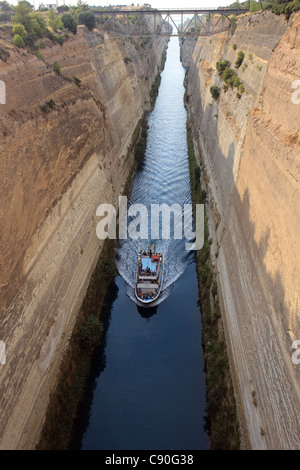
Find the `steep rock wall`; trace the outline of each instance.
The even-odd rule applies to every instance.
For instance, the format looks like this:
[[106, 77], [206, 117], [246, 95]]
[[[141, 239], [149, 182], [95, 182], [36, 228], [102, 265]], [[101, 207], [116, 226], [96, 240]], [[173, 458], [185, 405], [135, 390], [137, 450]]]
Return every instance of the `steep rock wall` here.
[[[0, 105], [0, 132], [1, 138], [0, 173], [1, 177], [0, 196], [1, 258], [0, 339], [6, 343], [6, 365], [0, 365], [0, 449], [32, 449], [37, 441], [42, 426], [50, 392], [55, 386], [61, 356], [66, 347], [89, 280], [102, 247], [102, 242], [96, 236], [96, 209], [100, 203], [111, 203], [117, 205], [118, 197], [122, 192], [134, 157], [127, 152], [135, 128], [144, 111], [149, 109], [150, 88], [161, 64], [161, 58], [166, 46], [166, 39], [156, 39], [140, 48], [130, 42], [112, 38], [96, 30], [91, 32], [80, 26], [77, 34], [60, 46], [46, 40], [46, 47], [42, 50], [43, 60], [23, 49], [16, 49], [2, 38], [0, 45], [10, 52], [8, 60], [0, 63], [0, 77], [6, 84], [6, 105]], [[56, 60], [61, 66], [61, 74], [54, 73], [53, 66]], [[73, 80], [74, 75], [81, 80], [80, 88]]]
[[[300, 367], [292, 363], [292, 339], [300, 339], [299, 303], [300, 299], [299, 245], [300, 173], [299, 129], [300, 107], [292, 102], [293, 82], [300, 78], [300, 14], [293, 15], [288, 24], [283, 18], [264, 12], [240, 17], [234, 35], [228, 33], [198, 40], [193, 53], [188, 74], [188, 100], [196, 141], [201, 152], [201, 163], [205, 166], [204, 177], [208, 192], [208, 211], [212, 240], [212, 255], [218, 276], [224, 312], [223, 316], [237, 397], [242, 418], [241, 423], [244, 446], [255, 449], [294, 449], [299, 447], [300, 425]], [[227, 58], [233, 67], [239, 50], [245, 53], [244, 63], [237, 71], [246, 89], [239, 100], [236, 95], [236, 88], [222, 91], [216, 102], [209, 92], [212, 85], [222, 87], [223, 83], [216, 69], [216, 63]], [[182, 53], [182, 57], [189, 57], [187, 51]], [[237, 45], [236, 51], [231, 47]]]

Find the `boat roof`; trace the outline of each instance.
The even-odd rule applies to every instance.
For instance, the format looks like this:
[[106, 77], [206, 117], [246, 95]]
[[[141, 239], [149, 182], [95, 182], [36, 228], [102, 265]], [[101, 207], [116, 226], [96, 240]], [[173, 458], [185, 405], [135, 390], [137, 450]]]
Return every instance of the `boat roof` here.
[[141, 259], [142, 265], [142, 269], [143, 271], [146, 270], [147, 267], [149, 267], [151, 271], [155, 271], [157, 266], [157, 262], [153, 262], [150, 258], [146, 258], [142, 257]]
[[140, 276], [139, 274], [139, 280], [156, 280], [157, 278], [157, 276]]
[[148, 290], [151, 292], [152, 291], [156, 289], [158, 289], [159, 285], [157, 284], [152, 284], [146, 285], [148, 284], [141, 284], [143, 283], [139, 284], [138, 283], [137, 288], [139, 288], [143, 290], [143, 291]]

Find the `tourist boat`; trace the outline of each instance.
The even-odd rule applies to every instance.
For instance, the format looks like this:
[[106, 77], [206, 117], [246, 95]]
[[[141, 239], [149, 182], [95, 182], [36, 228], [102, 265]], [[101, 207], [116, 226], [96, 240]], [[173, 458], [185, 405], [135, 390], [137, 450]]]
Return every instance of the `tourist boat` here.
[[139, 301], [145, 304], [149, 304], [157, 299], [161, 293], [163, 281], [163, 257], [162, 253], [158, 253], [154, 244], [150, 244], [147, 251], [140, 250], [138, 257], [137, 278], [135, 288], [135, 295]]

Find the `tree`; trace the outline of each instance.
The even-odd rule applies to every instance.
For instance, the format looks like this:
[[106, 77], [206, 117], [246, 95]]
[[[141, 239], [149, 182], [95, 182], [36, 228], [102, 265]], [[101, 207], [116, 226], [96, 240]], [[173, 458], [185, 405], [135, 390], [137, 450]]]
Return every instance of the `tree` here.
[[18, 24], [22, 24], [25, 28], [27, 32], [30, 30], [30, 24], [31, 20], [30, 13], [33, 11], [31, 6], [27, 1], [23, 0], [20, 0], [17, 6], [13, 7], [15, 14], [12, 18], [12, 22]]
[[48, 16], [48, 23], [51, 28], [56, 31], [58, 30], [62, 30], [64, 26], [62, 21], [57, 13], [52, 9], [50, 9]]
[[24, 27], [28, 35], [25, 37], [24, 32], [23, 34], [19, 33], [21, 32], [15, 33], [20, 35], [27, 45], [32, 46], [35, 40], [40, 37], [43, 37], [46, 31], [46, 24], [44, 19], [41, 13], [33, 13], [31, 5], [27, 1], [21, 0], [16, 7], [14, 7], [15, 14], [12, 18], [13, 23], [20, 26], [21, 25]]
[[103, 330], [103, 325], [101, 321], [94, 315], [89, 315], [86, 320], [84, 324], [80, 326], [80, 340], [83, 346], [87, 350], [91, 350], [100, 344], [101, 339]]
[[5, 1], [0, 1], [0, 9], [4, 12], [9, 12], [13, 11], [12, 8], [12, 7], [8, 2], [4, 0]]
[[216, 66], [220, 77], [221, 75], [222, 77], [223, 72], [228, 68], [230, 67], [230, 61], [228, 60], [223, 60], [225, 61], [221, 61], [217, 62]]
[[64, 27], [70, 31], [75, 35], [77, 32], [77, 25], [76, 21], [70, 14], [66, 13], [67, 14], [63, 14], [61, 19], [64, 26]]
[[38, 10], [42, 12], [47, 11], [48, 11], [48, 9], [45, 5], [44, 3], [40, 3]]
[[55, 61], [53, 67], [53, 69], [59, 76], [61, 72], [61, 65], [56, 61]]
[[211, 86], [210, 89], [211, 94], [214, 99], [217, 100], [220, 94], [220, 90], [221, 91], [219, 87], [215, 86]]
[[12, 31], [14, 35], [19, 35], [23, 40], [24, 42], [28, 35], [28, 34], [23, 24], [17, 24], [13, 26]]
[[25, 43], [23, 39], [19, 34], [15, 34], [13, 38], [13, 44], [18, 47], [24, 47], [25, 45]]
[[70, 7], [66, 5], [62, 5], [57, 7], [57, 11], [60, 13], [64, 13], [62, 12], [67, 11], [71, 8]]
[[79, 14], [78, 19], [78, 23], [80, 24], [84, 24], [90, 30], [91, 30], [95, 27], [96, 21], [95, 15], [92, 13], [87, 11], [83, 11], [83, 12]]
[[243, 51], [239, 51], [238, 56], [235, 62], [235, 67], [238, 68], [240, 67], [244, 59], [245, 54], [244, 53]]

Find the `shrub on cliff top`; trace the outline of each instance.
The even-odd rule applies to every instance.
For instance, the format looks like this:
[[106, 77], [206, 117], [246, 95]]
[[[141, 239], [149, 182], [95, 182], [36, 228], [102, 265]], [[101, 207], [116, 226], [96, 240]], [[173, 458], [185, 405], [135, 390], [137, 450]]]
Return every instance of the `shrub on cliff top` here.
[[0, 1], [0, 9], [4, 12], [11, 12], [12, 10], [12, 6], [5, 0], [4, 1]]
[[75, 36], [77, 32], [77, 25], [76, 21], [70, 14], [66, 13], [64, 14], [63, 14], [61, 19], [65, 28], [72, 32]]
[[22, 24], [27, 34], [26, 37], [18, 32], [13, 34], [19, 34], [22, 38], [26, 45], [32, 46], [35, 40], [40, 37], [43, 37], [46, 31], [46, 24], [43, 16], [39, 13], [34, 13], [29, 3], [23, 0], [21, 0], [16, 7], [13, 7], [15, 13], [12, 17], [12, 21], [16, 26], [12, 27], [14, 28], [18, 25], [18, 29]]
[[93, 30], [93, 29], [95, 26], [96, 22], [96, 18], [94, 14], [90, 12], [86, 11], [84, 11], [78, 15], [78, 23], [81, 24], [85, 25], [89, 30]]
[[28, 34], [23, 24], [17, 24], [13, 26], [12, 31], [13, 35], [17, 35], [21, 36], [21, 38], [25, 41], [28, 35]]
[[275, 0], [275, 2], [271, 2], [265, 3], [263, 5], [263, 10], [267, 10], [268, 9], [272, 11], [273, 13], [277, 15], [284, 14], [286, 19], [288, 20], [292, 14], [296, 11], [300, 10], [300, 1], [298, 0], [288, 1], [290, 0]]
[[13, 7], [14, 11], [14, 16], [12, 16], [12, 21], [13, 23], [22, 24], [25, 28], [27, 32], [30, 30], [32, 8], [31, 6], [27, 1], [21, 0], [18, 4], [17, 6]]
[[48, 23], [51, 28], [56, 31], [62, 30], [64, 27], [64, 25], [62, 21], [57, 12], [56, 12], [51, 8], [48, 14]]
[[13, 44], [18, 47], [24, 47], [25, 45], [25, 43], [23, 39], [19, 34], [15, 34], [13, 38]]

